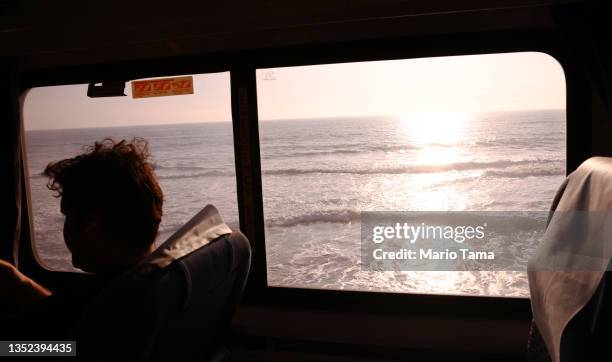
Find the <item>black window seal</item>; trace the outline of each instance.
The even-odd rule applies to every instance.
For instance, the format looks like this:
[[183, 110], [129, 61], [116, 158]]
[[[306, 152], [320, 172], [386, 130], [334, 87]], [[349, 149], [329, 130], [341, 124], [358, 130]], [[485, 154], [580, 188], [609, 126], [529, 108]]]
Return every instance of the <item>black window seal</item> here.
[[[236, 108], [239, 83], [246, 88], [248, 95], [248, 152], [257, 154], [245, 165], [239, 153], [235, 151], [236, 167], [248, 172], [237, 181], [241, 229], [255, 244], [256, 252], [244, 304], [278, 308], [297, 308], [365, 312], [381, 312], [397, 314], [483, 318], [524, 319], [530, 316], [529, 300], [497, 297], [412, 294], [324, 290], [272, 287], [267, 286], [265, 259], [265, 238], [261, 189], [261, 166], [259, 162], [259, 146], [256, 104], [252, 107], [252, 100], [256, 98], [255, 69], [292, 66], [429, 57], [534, 51], [549, 54], [562, 65], [566, 78], [567, 100], [567, 172], [569, 173], [591, 154], [590, 125], [579, 121], [591, 115], [591, 91], [580, 70], [572, 63], [559, 34], [553, 30], [532, 29], [413, 37], [406, 37], [350, 42], [303, 45], [209, 55], [199, 55], [142, 61], [30, 71], [21, 75], [23, 90], [38, 86], [83, 83], [103, 80], [111, 75], [132, 79], [180, 74], [206, 73], [229, 70], [232, 78], [232, 114], [234, 125], [234, 138], [238, 137]], [[32, 254], [25, 251], [32, 248], [30, 236], [23, 232], [20, 255], [30, 259], [28, 266], [33, 267]], [[244, 213], [251, 213], [250, 230], [244, 223]], [[27, 226], [30, 222], [29, 215], [23, 215], [23, 221]], [[40, 270], [39, 274], [67, 274]], [[235, 147], [243, 147], [242, 142], [235, 142]]]

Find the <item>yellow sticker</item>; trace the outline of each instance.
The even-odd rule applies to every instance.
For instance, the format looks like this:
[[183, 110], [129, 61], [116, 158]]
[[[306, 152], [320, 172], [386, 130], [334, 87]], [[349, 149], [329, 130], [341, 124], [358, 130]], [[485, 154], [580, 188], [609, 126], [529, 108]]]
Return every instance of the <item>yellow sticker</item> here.
[[185, 76], [183, 77], [161, 78], [157, 79], [133, 81], [131, 82], [132, 88], [132, 98], [138, 98], [157, 97], [190, 94], [194, 94], [193, 83], [193, 76]]

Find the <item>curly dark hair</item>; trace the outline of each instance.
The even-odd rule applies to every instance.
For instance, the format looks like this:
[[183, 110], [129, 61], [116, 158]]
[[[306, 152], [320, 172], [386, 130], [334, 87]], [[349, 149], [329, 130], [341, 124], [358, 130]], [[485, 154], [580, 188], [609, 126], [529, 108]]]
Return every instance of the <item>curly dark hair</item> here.
[[45, 169], [43, 174], [50, 178], [47, 187], [57, 193], [56, 197], [62, 197], [62, 211], [69, 210], [76, 217], [93, 217], [100, 221], [107, 236], [130, 242], [137, 247], [149, 247], [155, 240], [162, 217], [163, 193], [157, 181], [154, 171], [154, 166], [149, 160], [148, 142], [141, 138], [135, 138], [130, 141], [122, 140], [117, 142], [109, 137], [86, 148], [84, 153], [74, 157], [51, 163]]

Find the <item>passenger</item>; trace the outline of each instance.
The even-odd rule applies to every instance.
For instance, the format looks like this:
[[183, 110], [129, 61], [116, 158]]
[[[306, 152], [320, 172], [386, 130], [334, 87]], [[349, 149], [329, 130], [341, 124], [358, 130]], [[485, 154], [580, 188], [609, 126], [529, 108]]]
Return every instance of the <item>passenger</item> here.
[[[63, 232], [65, 243], [71, 253], [73, 266], [93, 274], [70, 288], [60, 289], [54, 292], [25, 276], [10, 264], [0, 260], [0, 302], [19, 305], [23, 311], [17, 316], [0, 320], [0, 335], [8, 337], [32, 337], [32, 332], [41, 337], [62, 337], [79, 318], [87, 305], [116, 276], [136, 264], [152, 252], [162, 216], [163, 194], [153, 171], [153, 166], [149, 160], [148, 144], [145, 140], [136, 138], [129, 142], [123, 140], [119, 142], [106, 138], [90, 147], [81, 155], [48, 164], [43, 173], [50, 178], [47, 187], [57, 193], [56, 197], [61, 197], [61, 211], [65, 216]], [[29, 329], [19, 331], [20, 325]]]

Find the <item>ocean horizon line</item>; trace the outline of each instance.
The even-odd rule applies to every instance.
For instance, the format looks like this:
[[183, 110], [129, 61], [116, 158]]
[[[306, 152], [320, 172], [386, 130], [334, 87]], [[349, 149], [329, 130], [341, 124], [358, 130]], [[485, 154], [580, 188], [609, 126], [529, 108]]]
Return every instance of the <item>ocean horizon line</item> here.
[[[86, 130], [128, 128], [142, 128], [158, 126], [175, 126], [190, 125], [209, 124], [232, 123], [232, 119], [220, 121], [205, 121], [187, 122], [165, 123], [137, 124], [132, 124], [92, 127], [77, 127], [55, 128], [39, 128], [29, 129], [25, 126], [25, 132], [50, 131], [77, 130]], [[280, 118], [273, 118], [259, 119], [259, 122], [271, 122], [319, 120], [337, 120], [360, 119], [376, 118], [387, 119], [403, 116], [396, 114], [374, 114], [372, 115], [348, 115], [334, 116], [312, 117]], [[490, 114], [513, 113], [522, 113], [564, 111], [564, 108], [543, 108], [541, 109], [504, 110], [466, 112], [474, 114]], [[413, 114], [424, 113], [415, 111], [405, 114]]]

